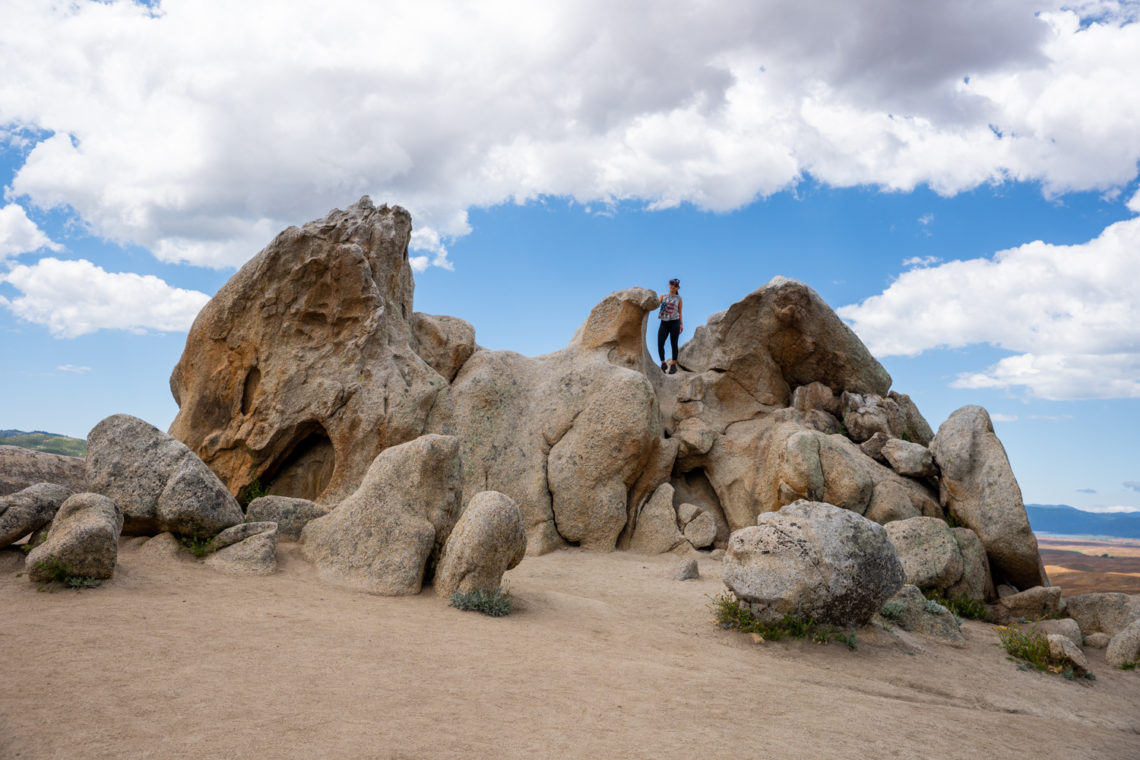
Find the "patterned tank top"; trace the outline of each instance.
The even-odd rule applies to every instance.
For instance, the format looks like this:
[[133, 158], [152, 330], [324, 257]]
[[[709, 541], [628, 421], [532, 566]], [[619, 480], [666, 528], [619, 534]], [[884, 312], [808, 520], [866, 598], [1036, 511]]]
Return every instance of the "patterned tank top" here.
[[666, 294], [661, 297], [659, 315], [659, 319], [663, 321], [672, 321], [680, 318], [679, 307], [681, 300], [679, 295]]

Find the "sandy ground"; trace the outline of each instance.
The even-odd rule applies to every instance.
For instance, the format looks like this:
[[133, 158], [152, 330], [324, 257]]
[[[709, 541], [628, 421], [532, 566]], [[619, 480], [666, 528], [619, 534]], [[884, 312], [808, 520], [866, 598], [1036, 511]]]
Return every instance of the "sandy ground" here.
[[1039, 549], [1049, 577], [1052, 583], [1063, 588], [1068, 595], [1096, 591], [1115, 591], [1140, 595], [1140, 540], [1128, 539], [1095, 540], [1064, 537], [1038, 536]]
[[507, 576], [516, 611], [500, 620], [451, 608], [429, 590], [414, 598], [379, 598], [321, 584], [293, 544], [281, 544], [279, 573], [266, 579], [221, 576], [186, 555], [166, 556], [136, 539], [124, 539], [116, 578], [93, 590], [41, 592], [23, 576], [20, 554], [0, 551], [0, 759], [55, 758], [662, 758], [1140, 758], [1140, 673], [1109, 670], [1102, 650], [1089, 650], [1095, 683], [1018, 670], [1005, 656], [990, 625], [967, 622], [968, 643], [958, 648], [899, 632], [860, 630], [856, 652], [838, 644], [754, 643], [748, 636], [715, 627], [708, 600], [722, 589], [717, 561], [701, 560], [701, 580], [681, 582], [670, 579], [677, 558], [565, 551], [527, 559]]

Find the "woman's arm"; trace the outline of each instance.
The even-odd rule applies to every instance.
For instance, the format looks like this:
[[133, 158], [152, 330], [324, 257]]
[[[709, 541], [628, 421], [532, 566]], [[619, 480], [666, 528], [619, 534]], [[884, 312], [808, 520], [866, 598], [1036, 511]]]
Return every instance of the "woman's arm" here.
[[679, 325], [679, 332], [683, 332], [683, 300], [678, 296], [678, 316], [680, 324]]

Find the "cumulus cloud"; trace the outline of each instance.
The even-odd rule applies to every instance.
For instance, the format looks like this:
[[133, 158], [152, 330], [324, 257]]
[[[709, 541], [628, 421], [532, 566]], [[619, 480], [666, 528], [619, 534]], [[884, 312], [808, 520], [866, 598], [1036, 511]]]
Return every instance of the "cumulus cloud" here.
[[1132, 506], [1120, 505], [1114, 506], [1091, 506], [1078, 508], [1083, 511], [1106, 514], [1135, 513], [1140, 512], [1140, 508]]
[[54, 337], [72, 338], [102, 329], [124, 329], [134, 332], [187, 330], [200, 309], [210, 299], [207, 294], [172, 287], [157, 277], [126, 273], [110, 273], [86, 260], [65, 261], [47, 257], [32, 265], [17, 265], [5, 274], [0, 274], [0, 282], [7, 282], [22, 293], [13, 299], [0, 298], [0, 303], [22, 320], [47, 327]]
[[[1140, 277], [1140, 217], [1113, 223], [1095, 239], [1078, 245], [1052, 245], [1038, 241], [996, 253], [993, 257], [957, 261], [905, 271], [881, 294], [838, 310], [876, 354], [913, 356], [929, 349], [962, 347], [973, 344], [992, 344], [1014, 353], [985, 370], [961, 374], [952, 385], [965, 388], [1024, 388], [1031, 396], [1047, 399], [1066, 399], [1140, 397], [1140, 301], [1135, 290]], [[1129, 202], [1135, 208], [1139, 194]]]
[[62, 246], [52, 241], [27, 215], [23, 207], [17, 204], [8, 204], [0, 208], [0, 263], [12, 256], [45, 248], [55, 251], [62, 251]]
[[1122, 484], [1126, 488], [1140, 492], [1140, 481], [1127, 481]]
[[999, 413], [993, 413], [989, 416], [993, 422], [1014, 422], [1018, 420], [1018, 415], [1014, 415]]
[[1117, 188], [1133, 178], [1140, 153], [1139, 27], [1128, 4], [1086, 1], [1067, 10], [1051, 0], [975, 0], [918, 4], [905, 0], [791, 2], [772, 0], [694, 4], [584, 0], [391, 5], [351, 0], [326, 0], [319, 14], [301, 0], [166, 0], [156, 9], [128, 1], [56, 3], [7, 0], [0, 36], [0, 125], [32, 125], [40, 136], [11, 183], [10, 193], [40, 207], [72, 206], [97, 235], [144, 246], [163, 260], [218, 266], [239, 265], [282, 227], [351, 203], [364, 193], [409, 207], [416, 220], [417, 266], [448, 266], [446, 242], [469, 231], [466, 209], [557, 194], [604, 208], [628, 199], [659, 209], [685, 203], [723, 211], [792, 186], [808, 175], [836, 186], [871, 185], [906, 191], [923, 182], [946, 194], [1005, 179], [1041, 181], [1048, 192]]

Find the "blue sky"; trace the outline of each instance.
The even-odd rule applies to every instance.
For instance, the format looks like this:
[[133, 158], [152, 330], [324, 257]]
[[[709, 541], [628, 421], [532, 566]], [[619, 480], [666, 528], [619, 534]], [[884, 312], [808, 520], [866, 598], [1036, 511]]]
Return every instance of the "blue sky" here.
[[1140, 5], [1134, 2], [822, 2], [807, 8], [791, 3], [446, 3], [442, 9], [329, 0], [316, 15], [305, 2], [52, 3], [0, 0], [0, 321], [0, 428], [42, 429], [81, 437], [106, 415], [127, 411], [165, 428], [176, 413], [167, 382], [196, 309], [279, 230], [352, 203], [364, 193], [413, 211], [417, 310], [467, 318], [484, 347], [538, 354], [562, 348], [593, 305], [613, 290], [638, 285], [662, 290], [670, 277], [682, 278], [687, 332], [778, 274], [806, 281], [847, 319], [935, 427], [962, 404], [981, 404], [991, 412], [1028, 502], [1140, 508], [1140, 296], [1140, 129]]

